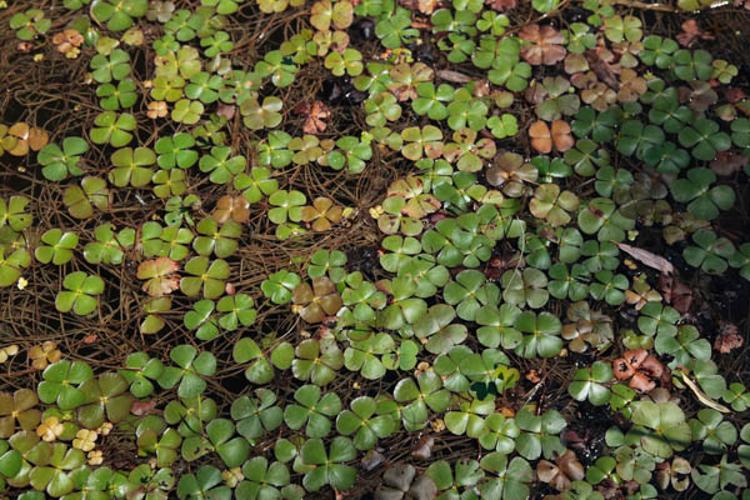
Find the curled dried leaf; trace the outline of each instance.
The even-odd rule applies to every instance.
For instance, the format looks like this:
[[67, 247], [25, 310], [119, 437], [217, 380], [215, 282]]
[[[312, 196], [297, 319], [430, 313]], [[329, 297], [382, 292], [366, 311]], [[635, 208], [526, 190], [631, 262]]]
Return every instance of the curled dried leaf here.
[[666, 259], [647, 250], [629, 245], [625, 243], [617, 243], [618, 248], [631, 256], [640, 262], [647, 266], [657, 270], [664, 274], [674, 274], [674, 266]]

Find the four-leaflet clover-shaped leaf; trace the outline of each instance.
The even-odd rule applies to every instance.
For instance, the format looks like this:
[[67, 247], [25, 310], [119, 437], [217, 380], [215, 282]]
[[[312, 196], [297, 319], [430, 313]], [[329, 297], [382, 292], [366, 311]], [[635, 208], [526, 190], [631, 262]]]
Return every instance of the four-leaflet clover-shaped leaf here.
[[78, 243], [79, 239], [76, 233], [72, 232], [64, 232], [58, 228], [54, 228], [47, 231], [42, 235], [41, 240], [42, 244], [35, 249], [35, 256], [38, 261], [45, 264], [52, 263], [58, 266], [69, 262], [73, 257], [73, 251]]
[[308, 492], [316, 492], [324, 486], [329, 485], [337, 490], [348, 490], [354, 483], [357, 476], [357, 469], [345, 463], [354, 460], [357, 454], [356, 449], [350, 439], [342, 436], [337, 436], [331, 442], [327, 452], [323, 440], [318, 438], [307, 440], [302, 447], [300, 454], [303, 464], [310, 467], [303, 477], [303, 485]]
[[421, 318], [414, 323], [414, 335], [425, 345], [425, 349], [430, 352], [436, 354], [445, 353], [452, 347], [463, 342], [467, 336], [467, 327], [462, 324], [453, 324], [452, 322], [456, 316], [456, 311], [452, 306], [445, 304], [435, 304]]
[[272, 177], [271, 170], [265, 167], [253, 167], [249, 174], [243, 173], [238, 174], [234, 179], [234, 188], [241, 190], [244, 197], [250, 204], [258, 203], [262, 199], [278, 190], [278, 181]]
[[38, 463], [31, 472], [29, 477], [31, 486], [38, 491], [44, 491], [51, 497], [59, 498], [72, 492], [75, 486], [73, 479], [74, 471], [85, 465], [85, 453], [79, 449], [69, 448], [65, 443], [53, 443], [47, 452], [45, 458]]
[[561, 324], [559, 319], [555, 316], [545, 311], [538, 314], [538, 315], [531, 311], [523, 311], [516, 319], [514, 327], [524, 334], [520, 344], [515, 349], [516, 354], [526, 358], [532, 358], [537, 357], [547, 358], [556, 356], [562, 349], [563, 342], [560, 336], [561, 330]]
[[[41, 420], [41, 412], [36, 407], [39, 402], [36, 393], [32, 390], [23, 388], [17, 390], [12, 393], [0, 393], [0, 438], [6, 439], [15, 433], [17, 424], [20, 429], [28, 431], [34, 430]], [[3, 456], [0, 451], [0, 473], [4, 472], [2, 468]]]
[[193, 398], [199, 396], [206, 388], [207, 384], [203, 377], [209, 377], [214, 375], [216, 371], [216, 359], [212, 353], [207, 351], [198, 351], [195, 347], [188, 345], [180, 345], [173, 348], [170, 352], [170, 358], [177, 366], [166, 366], [158, 378], [159, 385], [166, 389], [170, 389], [179, 383], [177, 393], [180, 398]]
[[199, 340], [208, 341], [212, 340], [218, 336], [219, 330], [217, 323], [213, 315], [215, 308], [215, 304], [212, 300], [204, 299], [196, 302], [191, 310], [186, 312], [183, 317], [183, 322], [186, 328], [192, 331], [196, 330], [196, 336]]
[[279, 427], [283, 422], [283, 410], [277, 403], [276, 393], [264, 388], [255, 389], [255, 397], [241, 396], [233, 401], [230, 412], [231, 417], [237, 424], [237, 432], [253, 444], [259, 438]]
[[226, 467], [238, 467], [249, 457], [250, 451], [250, 445], [244, 437], [235, 435], [235, 424], [230, 420], [223, 418], [219, 418], [213, 420], [206, 425], [206, 435], [213, 449], [221, 459]]
[[92, 17], [101, 23], [107, 23], [107, 29], [114, 31], [123, 31], [133, 26], [133, 17], [141, 17], [147, 14], [148, 8], [148, 0], [93, 0], [91, 7], [91, 11]]
[[31, 255], [26, 249], [20, 248], [14, 251], [8, 250], [4, 248], [0, 248], [0, 287], [7, 287], [15, 283], [21, 277], [22, 271], [30, 265], [31, 261]]
[[625, 231], [632, 230], [635, 226], [635, 220], [625, 216], [617, 207], [615, 202], [611, 199], [607, 198], [595, 198], [586, 205], [582, 207], [579, 212], [577, 222], [581, 231], [586, 234], [596, 234], [599, 241], [610, 241], [620, 242], [625, 239], [626, 235]]
[[610, 363], [600, 361], [596, 361], [590, 367], [578, 369], [575, 373], [572, 381], [568, 387], [568, 391], [571, 396], [578, 401], [583, 401], [588, 400], [592, 405], [599, 406], [605, 404], [609, 401], [610, 395], [610, 390], [604, 384], [612, 380], [613, 374]]
[[293, 296], [293, 292], [300, 283], [302, 279], [297, 274], [286, 270], [282, 270], [272, 274], [261, 283], [261, 289], [264, 295], [268, 298], [275, 304], [284, 304], [290, 302]]
[[351, 48], [347, 48], [341, 53], [334, 51], [329, 53], [325, 59], [324, 63], [326, 68], [330, 69], [333, 76], [342, 76], [346, 74], [353, 77], [360, 75], [363, 70], [362, 55], [358, 50]]
[[240, 106], [240, 112], [243, 117], [243, 121], [244, 125], [252, 130], [258, 130], [277, 127], [282, 122], [282, 115], [280, 112], [283, 106], [283, 102], [280, 98], [273, 96], [268, 96], [263, 99], [262, 104], [257, 97], [244, 100]]
[[267, 384], [273, 379], [274, 375], [273, 367], [266, 355], [257, 344], [257, 343], [248, 337], [244, 337], [235, 343], [232, 355], [234, 362], [240, 364], [249, 363], [244, 373], [246, 378], [251, 382], [257, 384]]
[[313, 324], [322, 322], [326, 317], [333, 316], [340, 310], [343, 304], [342, 299], [337, 290], [335, 284], [326, 277], [321, 277], [312, 279], [312, 286], [307, 283], [302, 283], [295, 288], [293, 296], [294, 307], [298, 310], [301, 317], [307, 322]]
[[75, 314], [83, 316], [90, 314], [96, 310], [97, 302], [96, 296], [102, 294], [104, 290], [104, 281], [99, 276], [93, 275], [89, 275], [81, 271], [76, 271], [66, 275], [63, 281], [63, 290], [57, 293], [55, 301], [55, 306], [57, 310], [64, 313], [72, 310]]
[[95, 429], [99, 427], [106, 421], [117, 424], [129, 415], [133, 398], [128, 392], [128, 383], [126, 379], [116, 372], [108, 372], [86, 381], [80, 386], [80, 390], [85, 394], [85, 399], [82, 406], [78, 408], [77, 417], [79, 422], [90, 429]]
[[690, 419], [688, 422], [692, 431], [693, 441], [703, 441], [703, 449], [706, 453], [714, 455], [719, 455], [727, 452], [729, 447], [735, 444], [738, 437], [738, 433], [736, 427], [730, 422], [724, 419], [721, 413], [715, 409], [705, 408], [698, 411], [696, 418]]
[[101, 113], [95, 118], [94, 125], [90, 132], [91, 141], [95, 144], [103, 145], [108, 143], [115, 148], [120, 148], [128, 145], [133, 139], [137, 124], [136, 118], [131, 113], [126, 113], [118, 114], [113, 111], [106, 111]]
[[408, 127], [401, 132], [401, 137], [405, 144], [402, 149], [402, 154], [408, 159], [416, 161], [425, 156], [429, 158], [436, 158], [442, 151], [442, 143], [443, 135], [440, 129], [432, 125], [427, 125], [421, 128], [419, 127]]
[[449, 406], [451, 398], [449, 391], [443, 388], [443, 383], [440, 376], [431, 370], [418, 374], [417, 381], [410, 377], [400, 380], [394, 389], [394, 399], [402, 405], [401, 416], [405, 429], [409, 431], [419, 430], [426, 425], [431, 410], [436, 413], [442, 412]]
[[465, 434], [469, 437], [476, 438], [480, 437], [485, 431], [484, 422], [484, 418], [490, 415], [494, 412], [494, 403], [491, 397], [483, 400], [477, 399], [461, 402], [458, 407], [450, 411], [446, 412], [445, 417], [446, 428], [452, 433], [456, 435], [461, 435]]
[[93, 264], [103, 263], [110, 265], [118, 265], [122, 263], [126, 250], [132, 247], [135, 242], [135, 230], [132, 228], [124, 228], [117, 233], [114, 227], [110, 222], [97, 226], [94, 230], [95, 241], [88, 242], [84, 248], [83, 254], [86, 261]]
[[266, 53], [262, 61], [258, 61], [255, 66], [255, 71], [263, 78], [270, 76], [274, 86], [278, 88], [283, 88], [292, 84], [295, 78], [295, 75], [298, 69], [294, 64], [289, 64], [288, 59], [280, 50], [273, 50]]
[[55, 404], [63, 411], [72, 410], [86, 402], [86, 394], [80, 389], [80, 385], [93, 377], [93, 372], [89, 364], [79, 361], [60, 360], [46, 368], [42, 375], [43, 381], [39, 384], [37, 391], [40, 400], [46, 404]]
[[491, 452], [480, 459], [480, 466], [490, 477], [479, 485], [479, 490], [483, 498], [490, 498], [502, 500], [510, 500], [528, 497], [530, 490], [529, 485], [533, 479], [533, 470], [527, 461], [521, 457], [515, 457], [509, 460], [508, 455], [497, 452]]
[[570, 191], [561, 191], [557, 184], [544, 184], [539, 186], [536, 190], [533, 198], [530, 202], [529, 209], [534, 216], [545, 220], [553, 227], [565, 225], [571, 221], [571, 214], [579, 207], [579, 199]]
[[631, 419], [641, 434], [641, 445], [645, 451], [659, 457], [668, 458], [676, 451], [681, 451], [689, 445], [692, 439], [692, 433], [689, 425], [685, 420], [685, 416], [681, 408], [675, 403], [670, 401], [664, 402], [639, 401], [632, 403], [634, 409]]
[[302, 492], [296, 492], [297, 488], [301, 489], [297, 484], [290, 484], [290, 475], [287, 466], [280, 462], [269, 462], [267, 458], [262, 456], [254, 456], [242, 466], [242, 473], [245, 479], [238, 484], [235, 490], [237, 496], [243, 498], [282, 498], [286, 495], [293, 496], [297, 493], [301, 496]]
[[105, 180], [99, 177], [86, 176], [81, 181], [80, 187], [75, 185], [67, 187], [63, 193], [63, 202], [66, 206], [71, 216], [78, 219], [87, 219], [93, 215], [95, 207], [101, 210], [105, 210], [109, 208], [112, 196], [108, 188]]
[[114, 167], [109, 173], [108, 177], [111, 183], [118, 187], [123, 187], [129, 185], [136, 187], [141, 187], [145, 186], [151, 182], [153, 171], [151, 167], [156, 161], [156, 155], [150, 148], [142, 147], [132, 148], [128, 147], [119, 149], [112, 154], [111, 161]]
[[219, 184], [226, 184], [235, 176], [244, 171], [247, 163], [245, 157], [239, 155], [231, 156], [232, 152], [231, 148], [227, 146], [213, 146], [209, 155], [205, 155], [200, 159], [199, 166], [201, 171], [208, 173], [210, 172], [209, 179], [212, 183]]
[[203, 465], [198, 468], [196, 472], [182, 475], [177, 486], [177, 494], [178, 498], [204, 498], [227, 499], [232, 497], [232, 490], [227, 486], [223, 484], [222, 475], [218, 468], [208, 465]]
[[461, 320], [470, 321], [474, 321], [480, 308], [486, 305], [494, 305], [498, 303], [500, 298], [500, 291], [497, 286], [491, 283], [487, 283], [484, 273], [476, 270], [464, 270], [457, 275], [455, 280], [446, 284], [443, 292], [446, 303], [452, 305], [456, 305], [456, 313]]
[[515, 328], [516, 320], [521, 313], [521, 309], [512, 304], [508, 303], [498, 307], [495, 305], [486, 305], [477, 310], [475, 320], [481, 327], [476, 331], [479, 342], [483, 345], [490, 348], [496, 348], [501, 345], [505, 349], [513, 349], [521, 343], [523, 337], [520, 331]]
[[734, 245], [727, 238], [717, 236], [715, 232], [707, 229], [699, 229], [692, 235], [692, 239], [695, 245], [691, 245], [685, 248], [683, 252], [683, 256], [688, 264], [694, 267], [702, 269], [706, 273], [718, 275], [726, 271], [728, 264], [727, 260], [731, 259], [736, 251]]
[[725, 151], [731, 147], [732, 140], [728, 134], [721, 132], [719, 124], [711, 120], [704, 118], [698, 118], [680, 131], [678, 136], [680, 144], [687, 148], [692, 148], [691, 153], [695, 159], [705, 161], [710, 161], [716, 158], [718, 152]]
[[222, 259], [218, 259], [211, 261], [205, 256], [198, 256], [189, 260], [186, 264], [184, 270], [187, 275], [180, 280], [180, 288], [185, 295], [192, 297], [197, 296], [202, 293], [204, 298], [209, 299], [214, 299], [219, 297], [224, 293], [225, 281], [229, 278], [230, 272], [228, 263]]
[[368, 450], [374, 447], [378, 440], [391, 435], [397, 428], [397, 422], [390, 413], [383, 414], [384, 407], [379, 408], [378, 402], [374, 398], [367, 396], [361, 396], [350, 402], [350, 409], [342, 411], [336, 419], [336, 429], [342, 435], [348, 436], [354, 434], [353, 443], [358, 450]]
[[193, 241], [193, 249], [200, 255], [208, 256], [213, 253], [216, 257], [223, 258], [229, 257], [235, 253], [239, 246], [238, 239], [241, 235], [242, 231], [242, 227], [236, 222], [229, 220], [220, 225], [217, 221], [212, 218], [205, 218], [199, 222], [196, 228], [198, 234]]
[[229, 295], [221, 298], [218, 302], [216, 308], [217, 312], [222, 314], [218, 321], [219, 325], [226, 331], [234, 331], [241, 325], [247, 327], [254, 323], [257, 313], [254, 307], [254, 302], [251, 296], [243, 293], [239, 293], [234, 295]]
[[275, 224], [282, 224], [288, 221], [298, 222], [302, 220], [302, 215], [303, 207], [307, 200], [304, 194], [296, 190], [280, 190], [271, 194], [268, 201], [273, 207], [268, 212], [268, 218]]
[[209, 104], [215, 102], [219, 97], [219, 91], [222, 86], [223, 82], [222, 78], [218, 75], [211, 75], [206, 72], [199, 72], [192, 76], [185, 88], [185, 96], [190, 99], [199, 101], [204, 104]]
[[296, 430], [305, 426], [306, 436], [313, 438], [321, 438], [327, 436], [332, 427], [331, 418], [339, 414], [343, 408], [338, 394], [331, 392], [323, 394], [317, 385], [304, 385], [295, 391], [294, 396], [295, 403], [287, 404], [284, 410], [284, 420], [290, 428]]
[[545, 274], [540, 270], [533, 268], [527, 268], [523, 270], [514, 270], [506, 271], [502, 276], [501, 283], [503, 291], [503, 299], [507, 302], [511, 304], [520, 306], [525, 304], [532, 308], [537, 309], [543, 307], [549, 299], [549, 293], [547, 289], [548, 280]]
[[203, 104], [199, 101], [187, 99], [179, 99], [175, 104], [171, 114], [173, 120], [178, 123], [183, 123], [187, 125], [194, 125], [199, 121], [205, 109]]
[[694, 215], [704, 220], [712, 220], [719, 216], [720, 210], [729, 210], [734, 204], [736, 195], [733, 188], [728, 185], [720, 185], [711, 187], [717, 180], [716, 174], [711, 169], [699, 167], [688, 171], [685, 178], [678, 179], [671, 184], [671, 191], [675, 201], [688, 204], [688, 211]]
[[567, 425], [565, 418], [556, 410], [549, 410], [540, 415], [536, 414], [532, 409], [525, 407], [516, 414], [515, 420], [521, 432], [516, 440], [516, 450], [520, 455], [529, 460], [535, 460], [543, 455], [546, 459], [550, 459], [556, 454], [562, 453], [565, 448], [562, 443], [559, 436], [561, 432]]
[[23, 196], [12, 196], [6, 203], [5, 199], [0, 198], [0, 229], [6, 225], [16, 232], [21, 232], [32, 224], [32, 215], [26, 211], [27, 206], [30, 200]]
[[23, 12], [19, 12], [12, 16], [9, 21], [10, 28], [14, 30], [18, 39], [24, 41], [31, 41], [40, 34], [44, 34], [50, 29], [52, 22], [50, 19], [46, 18], [43, 10], [31, 8]]
[[155, 384], [151, 381], [156, 381], [164, 369], [163, 363], [158, 359], [149, 357], [147, 353], [143, 352], [134, 352], [127, 357], [125, 363], [125, 368], [119, 372], [125, 380], [130, 384], [129, 388], [132, 395], [138, 398], [144, 398], [153, 393]]
[[195, 145], [195, 140], [192, 135], [183, 132], [170, 136], [160, 137], [154, 145], [154, 149], [157, 154], [157, 162], [160, 168], [165, 169], [177, 168], [186, 169], [197, 163], [199, 157], [198, 152], [192, 149]]
[[61, 147], [54, 143], [49, 144], [40, 150], [37, 156], [37, 160], [42, 167], [42, 176], [51, 181], [56, 182], [66, 179], [68, 175], [77, 176], [83, 175], [83, 171], [80, 167], [81, 156], [89, 150], [88, 144], [83, 138], [73, 136], [64, 138]]
[[335, 379], [336, 373], [344, 364], [344, 356], [333, 338], [325, 338], [320, 341], [316, 339], [307, 339], [299, 343], [294, 350], [294, 359], [291, 364], [294, 377], [301, 380], [308, 380], [319, 386], [327, 385]]
[[104, 110], [115, 111], [133, 107], [137, 101], [138, 96], [136, 83], [132, 79], [128, 78], [121, 81], [115, 86], [114, 83], [106, 83], [99, 86], [96, 93], [100, 100], [100, 105]]

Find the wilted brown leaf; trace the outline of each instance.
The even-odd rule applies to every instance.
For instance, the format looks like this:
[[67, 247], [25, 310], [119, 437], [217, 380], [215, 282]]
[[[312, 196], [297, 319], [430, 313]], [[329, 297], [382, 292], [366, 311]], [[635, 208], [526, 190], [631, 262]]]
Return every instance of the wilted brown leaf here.
[[617, 380], [624, 381], [629, 380], [628, 386], [633, 389], [640, 392], [645, 393], [652, 391], [656, 386], [656, 380], [661, 380], [662, 384], [668, 383], [668, 373], [666, 367], [655, 357], [649, 354], [645, 349], [640, 348], [624, 352], [623, 357], [615, 359], [612, 363], [614, 375]]
[[714, 348], [718, 353], [726, 354], [742, 347], [744, 343], [744, 339], [739, 333], [738, 327], [733, 323], [722, 320], [720, 323], [720, 333], [716, 338], [714, 342]]
[[427, 15], [431, 15], [434, 11], [437, 4], [437, 0], [417, 0], [417, 8], [420, 13]]
[[713, 171], [719, 175], [724, 176], [729, 176], [743, 169], [748, 163], [748, 157], [731, 151], [723, 151], [718, 153], [717, 157], [711, 161], [710, 166]]
[[131, 407], [131, 413], [136, 416], [143, 416], [151, 414], [156, 414], [160, 412], [154, 409], [157, 405], [156, 401], [135, 401]]
[[435, 75], [439, 78], [452, 83], [463, 84], [470, 82], [472, 79], [471, 77], [465, 74], [456, 71], [450, 70], [438, 70]]
[[303, 127], [304, 133], [309, 134], [316, 135], [325, 131], [327, 127], [326, 121], [331, 117], [331, 111], [322, 101], [316, 100], [306, 111], [306, 120]]
[[248, 222], [250, 214], [249, 211], [249, 202], [242, 196], [237, 196], [225, 195], [218, 199], [215, 209], [212, 214], [212, 218], [221, 225], [230, 220], [242, 224]]
[[340, 221], [343, 215], [343, 209], [340, 205], [335, 205], [331, 199], [323, 197], [319, 197], [314, 200], [312, 205], [303, 207], [301, 214], [302, 220], [311, 224], [312, 229], [317, 232], [328, 231], [332, 226]]
[[546, 122], [540, 120], [531, 124], [529, 131], [529, 136], [531, 140], [531, 145], [538, 153], [547, 154], [552, 151], [552, 143], [551, 132]]
[[709, 40], [713, 40], [715, 37], [711, 34], [700, 29], [695, 19], [689, 19], [681, 24], [682, 32], [676, 35], [677, 40], [683, 47], [691, 47], [697, 39]]
[[431, 456], [432, 447], [434, 446], [434, 439], [431, 435], [426, 435], [421, 437], [417, 444], [411, 453], [412, 457], [421, 460], [428, 460]]
[[179, 288], [179, 277], [176, 273], [179, 268], [179, 263], [168, 257], [159, 257], [159, 258], [148, 260], [143, 262], [138, 266], [137, 273], [137, 278], [141, 280], [147, 280], [142, 289], [151, 296], [161, 296], [170, 294], [175, 290]]
[[537, 24], [531, 24], [524, 27], [519, 33], [520, 38], [532, 43], [529, 45], [525, 45], [521, 50], [521, 55], [526, 62], [533, 65], [552, 65], [564, 60], [567, 51], [563, 45], [565, 40], [562, 34], [550, 25], [540, 26]]
[[[589, 63], [591, 68], [599, 79], [610, 87], [615, 90], [619, 90], [619, 83], [613, 67], [607, 59], [612, 53], [605, 53], [597, 49], [591, 49], [586, 51], [585, 56]], [[606, 54], [607, 58], [603, 57]]]
[[492, 9], [499, 12], [505, 12], [517, 7], [518, 0], [485, 0], [485, 4], [489, 6]]
[[665, 300], [669, 304], [682, 314], [687, 314], [692, 306], [693, 300], [693, 290], [677, 278], [666, 274], [662, 274], [659, 279], [658, 286]]

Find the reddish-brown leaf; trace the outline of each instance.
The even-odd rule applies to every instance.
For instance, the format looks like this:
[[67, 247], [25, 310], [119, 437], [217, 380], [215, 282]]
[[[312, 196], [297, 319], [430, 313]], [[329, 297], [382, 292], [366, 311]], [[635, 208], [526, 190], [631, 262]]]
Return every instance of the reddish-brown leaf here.
[[744, 343], [744, 339], [739, 333], [738, 327], [733, 323], [725, 321], [721, 321], [720, 326], [720, 334], [716, 338], [714, 342], [714, 348], [718, 353], [726, 354], [742, 347]]
[[538, 153], [547, 154], [552, 151], [552, 141], [551, 132], [546, 122], [540, 120], [531, 124], [528, 134], [531, 140], [531, 145]]
[[431, 435], [426, 435], [421, 437], [417, 444], [411, 453], [412, 457], [421, 460], [428, 460], [431, 456], [432, 447], [434, 446], [434, 439]]
[[602, 55], [598, 49], [591, 49], [586, 51], [585, 56], [591, 68], [598, 78], [614, 90], [619, 90], [619, 82], [612, 66]]
[[552, 141], [556, 149], [560, 152], [564, 152], [575, 146], [575, 140], [572, 135], [570, 126], [565, 120], [553, 120], [551, 130]]
[[717, 157], [709, 164], [712, 170], [719, 175], [724, 176], [729, 176], [743, 169], [748, 164], [748, 157], [731, 151], [723, 151], [718, 153]]
[[328, 120], [331, 116], [331, 110], [321, 101], [316, 100], [309, 108], [307, 111], [307, 117], [303, 127], [304, 133], [314, 135], [320, 134], [326, 130], [327, 126], [326, 120]]
[[157, 410], [155, 408], [157, 404], [156, 401], [135, 401], [131, 407], [131, 413], [136, 416], [143, 416], [151, 414], [161, 413]]
[[147, 280], [142, 289], [151, 296], [161, 296], [170, 294], [175, 290], [179, 288], [179, 276], [175, 273], [179, 268], [179, 263], [168, 257], [159, 257], [159, 258], [148, 260], [141, 263], [137, 270], [137, 278], [143, 280]]
[[676, 38], [681, 45], [685, 47], [689, 47], [693, 45], [697, 39], [709, 40], [713, 40], [715, 37], [711, 34], [700, 29], [695, 19], [689, 19], [681, 24], [682, 32], [676, 35]]
[[516, 7], [517, 7], [517, 0], [485, 0], [485, 4], [487, 5], [492, 9], [499, 12], [503, 12], [508, 11]]
[[519, 37], [531, 43], [521, 48], [521, 55], [526, 62], [533, 65], [553, 65], [561, 61], [565, 58], [567, 51], [563, 45], [564, 41], [563, 35], [550, 25], [540, 26], [537, 24], [531, 24], [524, 27], [519, 33]]
[[693, 300], [693, 293], [691, 288], [675, 277], [666, 274], [662, 274], [659, 279], [659, 289], [667, 303], [671, 304], [676, 310], [682, 314], [687, 314], [692, 306]]

